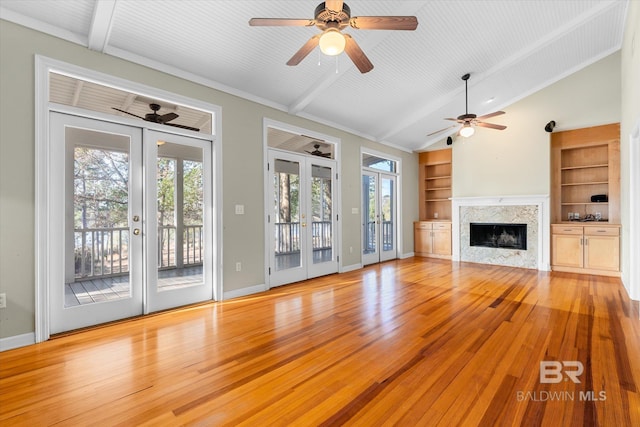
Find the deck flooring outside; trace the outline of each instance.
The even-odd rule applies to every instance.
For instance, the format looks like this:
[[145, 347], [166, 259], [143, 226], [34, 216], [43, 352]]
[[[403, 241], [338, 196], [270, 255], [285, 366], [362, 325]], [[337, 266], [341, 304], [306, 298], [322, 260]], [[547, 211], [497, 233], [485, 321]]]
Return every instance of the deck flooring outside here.
[[[128, 298], [130, 293], [129, 275], [84, 280], [65, 284], [65, 307], [69, 307]], [[158, 270], [158, 288], [163, 291], [189, 286], [202, 282], [203, 278], [202, 270], [202, 266], [197, 266], [180, 269]]]

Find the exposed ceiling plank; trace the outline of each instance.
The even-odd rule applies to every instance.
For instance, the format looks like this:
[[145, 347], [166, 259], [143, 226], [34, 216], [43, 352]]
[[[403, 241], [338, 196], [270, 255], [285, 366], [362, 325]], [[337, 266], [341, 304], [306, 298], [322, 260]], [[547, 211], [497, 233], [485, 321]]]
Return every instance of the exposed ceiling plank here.
[[97, 51], [104, 52], [112, 27], [112, 20], [117, 0], [100, 0], [95, 3], [94, 11], [88, 39], [88, 48]]
[[80, 80], [77, 80], [72, 100], [71, 105], [75, 107], [77, 106], [81, 95], [82, 89], [84, 85], [84, 81]]

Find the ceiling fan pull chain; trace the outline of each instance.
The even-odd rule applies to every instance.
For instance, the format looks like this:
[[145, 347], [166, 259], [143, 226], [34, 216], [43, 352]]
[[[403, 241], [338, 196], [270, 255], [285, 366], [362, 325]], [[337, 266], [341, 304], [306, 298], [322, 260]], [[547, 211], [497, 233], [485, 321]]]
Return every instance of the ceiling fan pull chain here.
[[335, 73], [338, 74], [339, 74], [339, 56], [335, 56]]

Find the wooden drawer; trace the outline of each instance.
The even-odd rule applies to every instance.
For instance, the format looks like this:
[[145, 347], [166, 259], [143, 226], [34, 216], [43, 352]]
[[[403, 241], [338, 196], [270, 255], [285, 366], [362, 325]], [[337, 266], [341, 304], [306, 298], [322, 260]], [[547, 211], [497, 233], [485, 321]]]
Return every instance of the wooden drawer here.
[[433, 223], [433, 229], [436, 230], [450, 230], [451, 228], [451, 223]]
[[414, 229], [417, 230], [422, 229], [431, 230], [432, 228], [432, 223], [428, 222], [414, 222]]
[[585, 227], [584, 232], [585, 235], [594, 236], [600, 236], [598, 235], [607, 236], [619, 236], [619, 227], [608, 227], [604, 226], [602, 227]]
[[581, 226], [563, 225], [552, 225], [552, 234], [576, 235], [582, 235], [583, 233], [583, 227]]

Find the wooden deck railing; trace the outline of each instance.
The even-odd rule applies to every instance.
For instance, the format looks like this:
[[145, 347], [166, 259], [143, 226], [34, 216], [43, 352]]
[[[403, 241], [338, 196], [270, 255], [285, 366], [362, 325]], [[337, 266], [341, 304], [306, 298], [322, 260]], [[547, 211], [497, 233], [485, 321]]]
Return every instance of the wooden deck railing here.
[[[130, 235], [128, 227], [117, 227], [115, 228], [87, 228], [74, 230], [75, 245], [74, 262], [76, 279], [90, 279], [120, 275], [128, 273], [129, 269], [129, 241]], [[164, 226], [158, 228], [158, 268], [191, 266], [202, 264], [203, 256], [203, 229], [202, 225], [183, 226], [182, 238], [178, 242], [175, 226]]]

